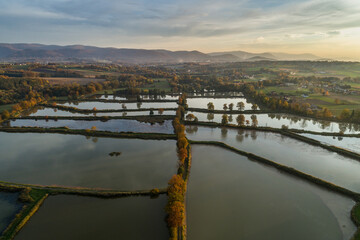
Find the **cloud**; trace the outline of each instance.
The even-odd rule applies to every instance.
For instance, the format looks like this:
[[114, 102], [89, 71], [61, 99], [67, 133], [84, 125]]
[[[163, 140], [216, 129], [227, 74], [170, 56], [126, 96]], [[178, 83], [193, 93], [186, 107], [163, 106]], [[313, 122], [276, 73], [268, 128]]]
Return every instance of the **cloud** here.
[[147, 46], [145, 42], [153, 41], [154, 47], [168, 42], [168, 46], [187, 46], [198, 43], [200, 47], [205, 45], [209, 46], [220, 47], [220, 43], [224, 43], [224, 48], [235, 47], [241, 44], [247, 45], [260, 43], [286, 45], [317, 43], [327, 39], [340, 40], [348, 35], [342, 34], [352, 29], [360, 28], [360, 2], [356, 0], [268, 0], [190, 0], [89, 0], [0, 0], [0, 42], [15, 41], [20, 42], [39, 41], [51, 43], [56, 42], [94, 43], [98, 45], [105, 44], [112, 46], [131, 45], [135, 42], [139, 45]]

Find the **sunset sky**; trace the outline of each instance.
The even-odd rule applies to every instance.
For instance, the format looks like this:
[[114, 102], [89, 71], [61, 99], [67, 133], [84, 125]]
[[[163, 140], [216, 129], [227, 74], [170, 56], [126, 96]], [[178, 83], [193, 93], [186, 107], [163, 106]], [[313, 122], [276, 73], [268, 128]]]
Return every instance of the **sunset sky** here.
[[229, 0], [96, 0], [0, 0], [0, 43], [36, 43], [65, 45], [72, 44], [80, 44], [107, 47], [182, 50], [197, 50], [205, 52], [241, 50], [255, 52], [271, 52], [312, 53], [321, 57], [360, 60], [360, 0]]

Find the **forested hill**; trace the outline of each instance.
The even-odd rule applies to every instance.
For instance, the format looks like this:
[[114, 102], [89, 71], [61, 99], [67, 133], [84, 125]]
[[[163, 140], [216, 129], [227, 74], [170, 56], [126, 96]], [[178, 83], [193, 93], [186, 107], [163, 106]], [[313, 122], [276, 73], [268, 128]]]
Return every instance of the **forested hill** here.
[[[95, 61], [109, 61], [115, 63], [134, 63], [138, 64], [149, 63], [170, 63], [193, 62], [231, 62], [250, 61], [273, 60], [294, 60], [294, 56], [290, 54], [283, 55], [267, 53], [255, 54], [257, 53], [237, 52], [233, 52], [213, 53], [207, 54], [197, 51], [180, 51], [158, 50], [135, 49], [115, 48], [104, 48], [79, 45], [63, 46], [35, 44], [8, 44], [4, 43], [0, 45], [0, 61], [50, 61], [54, 62], [59, 61]], [[303, 55], [301, 60], [315, 60], [317, 57], [313, 55]]]

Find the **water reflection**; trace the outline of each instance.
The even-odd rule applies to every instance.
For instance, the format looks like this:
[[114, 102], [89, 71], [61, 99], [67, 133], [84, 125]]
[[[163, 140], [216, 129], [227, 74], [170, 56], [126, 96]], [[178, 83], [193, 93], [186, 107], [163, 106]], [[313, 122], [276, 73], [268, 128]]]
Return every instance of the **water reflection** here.
[[[301, 129], [310, 131], [323, 132], [342, 132], [346, 134], [351, 133], [360, 133], [360, 124], [350, 123], [334, 122], [322, 120], [318, 120], [285, 114], [241, 114], [237, 115], [229, 115], [229, 118], [236, 119], [239, 115], [243, 115], [245, 118], [245, 124], [249, 126], [250, 125], [264, 126], [269, 127], [278, 128]], [[221, 123], [222, 118], [222, 114], [207, 113], [195, 112], [188, 111], [187, 114], [192, 114], [197, 117], [199, 121], [209, 121], [214, 122]], [[233, 124], [237, 124], [237, 123], [233, 121]]]

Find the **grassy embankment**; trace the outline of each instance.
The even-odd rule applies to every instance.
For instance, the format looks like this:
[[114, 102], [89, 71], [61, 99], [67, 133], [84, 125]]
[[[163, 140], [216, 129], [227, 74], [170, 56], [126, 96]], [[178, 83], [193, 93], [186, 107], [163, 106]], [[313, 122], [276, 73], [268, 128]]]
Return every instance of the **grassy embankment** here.
[[360, 240], [360, 202], [357, 202], [355, 206], [353, 208], [351, 212], [351, 216], [352, 220], [358, 228], [356, 232], [352, 238], [352, 240]]
[[159, 140], [176, 139], [176, 134], [149, 133], [145, 133], [123, 132], [99, 131], [86, 129], [87, 130], [81, 130], [62, 128], [49, 128], [27, 127], [0, 127], [0, 132], [24, 133], [51, 133], [62, 134], [81, 135], [93, 137], [98, 137], [121, 138], [129, 138], [146, 139]]

